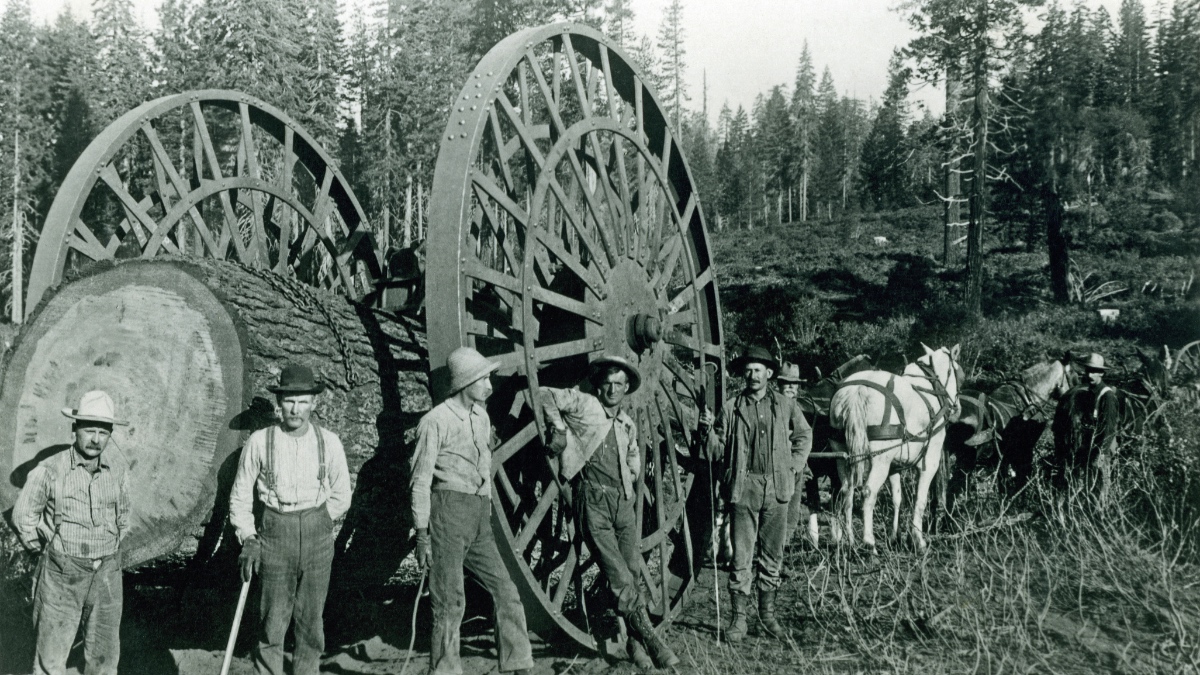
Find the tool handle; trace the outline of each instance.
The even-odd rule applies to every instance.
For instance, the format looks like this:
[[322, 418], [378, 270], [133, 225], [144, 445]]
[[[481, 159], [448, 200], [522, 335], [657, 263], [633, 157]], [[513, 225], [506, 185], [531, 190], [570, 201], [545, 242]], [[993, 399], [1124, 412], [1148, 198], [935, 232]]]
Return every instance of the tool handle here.
[[225, 652], [220, 675], [228, 675], [231, 664], [232, 656], [249, 591], [250, 587], [250, 581], [248, 580], [243, 582], [235, 614], [231, 631]]

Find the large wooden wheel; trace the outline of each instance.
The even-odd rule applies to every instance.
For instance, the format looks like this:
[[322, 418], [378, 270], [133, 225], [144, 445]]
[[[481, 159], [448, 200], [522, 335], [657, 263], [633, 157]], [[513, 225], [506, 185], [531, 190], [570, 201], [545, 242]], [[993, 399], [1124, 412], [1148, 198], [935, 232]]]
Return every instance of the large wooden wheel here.
[[34, 260], [27, 295], [27, 313], [32, 313], [46, 291], [61, 280], [65, 271], [79, 269], [93, 261], [174, 254], [230, 260], [295, 276], [310, 285], [337, 289], [355, 299], [367, 294], [381, 276], [379, 257], [372, 244], [363, 211], [334, 162], [311, 135], [279, 109], [238, 91], [206, 90], [166, 96], [143, 104], [114, 121], [88, 146], [67, 175], [49, 211]]
[[441, 145], [432, 194], [427, 280], [430, 364], [435, 384], [451, 350], [467, 344], [504, 363], [489, 408], [501, 442], [493, 454], [495, 527], [505, 559], [523, 594], [532, 630], [561, 629], [584, 645], [596, 647], [604, 599], [595, 561], [581, 541], [542, 448], [544, 420], [532, 401], [542, 386], [569, 387], [582, 383], [590, 359], [605, 352], [629, 357], [642, 372], [643, 386], [628, 399], [644, 455], [638, 511], [642, 524], [643, 578], [651, 611], [659, 621], [670, 621], [686, 597], [694, 576], [698, 542], [689, 524], [688, 496], [700, 465], [692, 459], [698, 401], [719, 405], [724, 369], [719, 303], [705, 224], [689, 169], [650, 84], [624, 53], [586, 25], [562, 24], [524, 30], [503, 40], [482, 59], [453, 104]]

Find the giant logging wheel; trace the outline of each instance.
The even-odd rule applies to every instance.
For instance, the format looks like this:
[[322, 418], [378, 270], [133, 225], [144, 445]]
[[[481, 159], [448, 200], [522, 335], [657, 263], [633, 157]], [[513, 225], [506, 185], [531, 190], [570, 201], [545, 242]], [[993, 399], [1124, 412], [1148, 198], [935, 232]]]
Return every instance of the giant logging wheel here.
[[720, 405], [724, 356], [718, 296], [705, 224], [690, 172], [653, 89], [630, 59], [595, 30], [572, 23], [526, 29], [500, 42], [483, 58], [453, 103], [437, 163], [432, 195], [427, 278], [428, 340], [434, 383], [452, 349], [468, 344], [503, 364], [489, 408], [501, 442], [493, 454], [495, 529], [505, 559], [522, 593], [532, 630], [556, 627], [594, 648], [604, 596], [594, 560], [580, 540], [542, 446], [545, 423], [534, 401], [541, 386], [570, 387], [579, 384], [591, 358], [606, 352], [628, 357], [641, 369], [642, 387], [627, 400], [637, 425], [644, 463], [637, 509], [642, 523], [643, 578], [652, 614], [665, 623], [677, 613], [695, 578], [699, 531], [708, 529], [707, 517], [690, 508], [688, 497], [702, 465], [694, 459], [693, 439], [698, 404]]
[[363, 212], [342, 174], [317, 141], [282, 110], [237, 91], [205, 90], [166, 96], [143, 104], [114, 121], [86, 149], [66, 177], [47, 216], [33, 264], [27, 296], [27, 312], [32, 312], [46, 291], [62, 280], [64, 272], [98, 261], [175, 254], [229, 260], [282, 273], [287, 271], [310, 285], [337, 289], [354, 299], [367, 294], [381, 276], [380, 261], [366, 229]]

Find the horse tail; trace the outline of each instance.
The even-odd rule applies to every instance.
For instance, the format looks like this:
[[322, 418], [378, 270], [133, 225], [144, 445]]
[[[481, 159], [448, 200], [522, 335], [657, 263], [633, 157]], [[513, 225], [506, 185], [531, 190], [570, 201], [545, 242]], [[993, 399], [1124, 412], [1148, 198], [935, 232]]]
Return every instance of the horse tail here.
[[830, 418], [832, 426], [844, 429], [853, 485], [861, 485], [865, 477], [863, 467], [870, 455], [869, 440], [867, 434], [866, 407], [866, 391], [864, 387], [844, 386], [837, 391], [830, 404]]

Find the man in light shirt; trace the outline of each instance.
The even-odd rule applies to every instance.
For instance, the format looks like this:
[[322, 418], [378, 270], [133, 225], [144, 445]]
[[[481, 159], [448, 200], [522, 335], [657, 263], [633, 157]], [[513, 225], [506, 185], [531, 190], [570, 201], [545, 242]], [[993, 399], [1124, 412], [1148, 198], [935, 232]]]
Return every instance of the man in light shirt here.
[[[333, 523], [349, 509], [351, 490], [344, 448], [337, 435], [309, 420], [323, 386], [316, 382], [311, 368], [292, 364], [282, 370], [278, 386], [269, 389], [276, 396], [280, 417], [279, 423], [251, 434], [244, 447], [231, 493], [230, 519], [243, 546], [240, 562], [242, 580], [247, 581], [257, 572], [261, 573], [260, 632], [254, 660], [257, 672], [264, 675], [283, 675], [285, 635], [291, 622], [295, 621], [294, 675], [316, 675], [324, 648], [323, 615], [333, 556]], [[253, 509], [255, 495], [263, 504], [261, 523], [255, 523]]]
[[33, 616], [37, 637], [33, 674], [40, 675], [62, 674], [86, 605], [91, 608], [84, 633], [85, 672], [91, 675], [115, 675], [120, 655], [119, 632], [123, 603], [120, 545], [129, 530], [130, 512], [128, 464], [117, 448], [107, 449], [114, 425], [128, 424], [115, 419], [115, 406], [109, 394], [96, 390], [84, 394], [77, 409], [63, 408], [62, 413], [73, 420], [74, 445], [41, 461], [31, 472], [13, 508], [12, 518], [22, 544], [30, 551], [41, 553], [36, 578]]
[[461, 675], [463, 671], [460, 655], [460, 627], [465, 610], [464, 567], [472, 573], [492, 596], [495, 612], [497, 653], [500, 672], [525, 672], [534, 666], [524, 610], [518, 591], [500, 557], [491, 526], [491, 423], [484, 404], [492, 392], [490, 376], [499, 366], [470, 347], [462, 347], [451, 353], [447, 362], [450, 376], [449, 397], [429, 411], [419, 422], [417, 444], [411, 463], [411, 501], [416, 532], [416, 561], [422, 569], [428, 568], [433, 619], [429, 673], [436, 675]]

